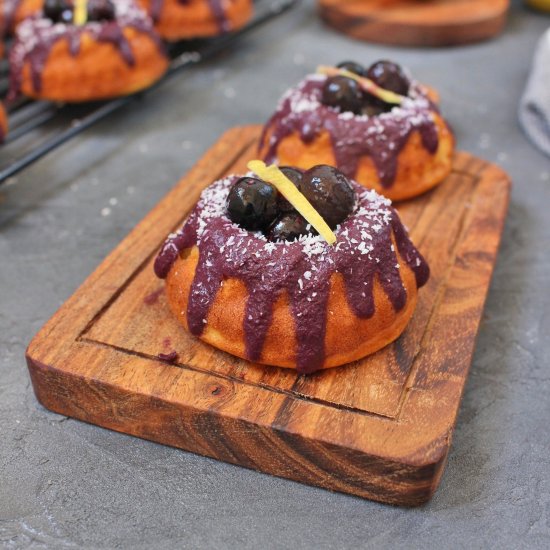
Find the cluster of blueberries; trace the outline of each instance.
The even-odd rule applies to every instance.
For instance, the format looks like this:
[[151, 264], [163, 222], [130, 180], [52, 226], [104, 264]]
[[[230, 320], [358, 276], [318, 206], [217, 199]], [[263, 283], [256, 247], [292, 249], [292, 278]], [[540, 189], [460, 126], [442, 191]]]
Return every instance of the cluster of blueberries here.
[[[317, 233], [308, 223], [278, 191], [273, 185], [260, 179], [249, 177], [242, 177], [231, 187], [227, 200], [227, 216], [235, 223], [248, 231], [260, 231], [271, 241], [293, 241], [304, 235]], [[352, 213], [355, 202], [355, 192], [348, 179], [336, 168], [326, 165], [318, 165], [304, 172], [295, 168], [287, 167], [279, 168], [308, 200], [325, 221], [331, 229], [335, 229], [337, 225], [341, 223]]]
[[[358, 115], [376, 116], [383, 113], [391, 111], [394, 106], [364, 91], [356, 81], [348, 77], [339, 75], [327, 78], [322, 93], [322, 104], [337, 108], [342, 112], [351, 112]], [[390, 61], [380, 60], [366, 68], [356, 62], [348, 61], [341, 63], [336, 67], [369, 79], [382, 88], [407, 97], [410, 86], [410, 81], [400, 66]]]
[[[74, 6], [72, 1], [66, 0], [46, 0], [44, 3], [44, 15], [55, 23], [72, 23], [74, 16]], [[115, 18], [115, 7], [112, 0], [89, 0], [87, 7], [87, 21], [113, 21]]]

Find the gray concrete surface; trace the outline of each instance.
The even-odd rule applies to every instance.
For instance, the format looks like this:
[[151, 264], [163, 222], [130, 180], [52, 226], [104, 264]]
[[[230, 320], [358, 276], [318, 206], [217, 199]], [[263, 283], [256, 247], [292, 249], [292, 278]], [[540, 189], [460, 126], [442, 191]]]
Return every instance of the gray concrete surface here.
[[[439, 548], [541, 548], [550, 546], [550, 373], [550, 298], [548, 293], [550, 232], [550, 161], [532, 148], [518, 129], [515, 110], [528, 72], [534, 45], [550, 19], [515, 7], [505, 34], [493, 42], [455, 49], [434, 50], [396, 49], [361, 44], [323, 29], [308, 3], [249, 38], [233, 53], [163, 87], [156, 95], [101, 124], [21, 175], [15, 184], [0, 190], [0, 545], [9, 548]], [[337, 62], [345, 58], [369, 61], [390, 56], [409, 66], [420, 79], [437, 87], [461, 148], [503, 165], [515, 183], [506, 231], [447, 468], [438, 492], [430, 504], [418, 509], [400, 509], [289, 482], [97, 428], [47, 412], [35, 400], [24, 361], [24, 347], [39, 328], [105, 256], [228, 126], [265, 121], [281, 92], [320, 62]]]

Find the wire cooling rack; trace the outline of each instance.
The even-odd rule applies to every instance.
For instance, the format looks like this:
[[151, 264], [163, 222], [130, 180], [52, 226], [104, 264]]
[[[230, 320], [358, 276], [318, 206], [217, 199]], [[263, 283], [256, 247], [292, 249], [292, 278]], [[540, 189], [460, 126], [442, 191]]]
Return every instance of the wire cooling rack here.
[[[155, 85], [140, 93], [107, 101], [73, 105], [31, 100], [23, 98], [8, 106], [10, 129], [4, 144], [0, 148], [0, 185], [27, 167], [111, 114], [148, 94], [153, 92], [167, 80], [182, 72], [213, 58], [237, 44], [243, 37], [294, 7], [299, 0], [260, 0], [255, 3], [255, 15], [251, 22], [238, 31], [209, 40], [189, 41], [168, 46], [168, 52], [172, 60], [166, 75]], [[8, 69], [5, 61], [0, 67], [0, 93], [5, 94], [8, 84]]]

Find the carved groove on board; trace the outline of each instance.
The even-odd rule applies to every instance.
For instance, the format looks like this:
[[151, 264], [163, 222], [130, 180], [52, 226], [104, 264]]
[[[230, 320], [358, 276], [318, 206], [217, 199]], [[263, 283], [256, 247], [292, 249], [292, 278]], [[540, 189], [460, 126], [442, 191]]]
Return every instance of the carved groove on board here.
[[[237, 376], [209, 371], [199, 366], [194, 367], [186, 363], [176, 362], [176, 366], [203, 372], [209, 372], [213, 375], [280, 393], [290, 398], [308, 400], [317, 404], [344, 410], [354, 411], [360, 414], [372, 415], [387, 419], [398, 419], [402, 412], [411, 383], [415, 379], [410, 374], [415, 370], [414, 365], [417, 357], [422, 351], [422, 342], [426, 340], [426, 336], [419, 339], [419, 344], [409, 358], [404, 354], [405, 364], [399, 360], [402, 339], [398, 339], [392, 346], [396, 353], [397, 363], [405, 377], [401, 388], [396, 411], [392, 414], [387, 414], [358, 407], [351, 406], [307, 394], [301, 387], [308, 384], [310, 377], [303, 377], [297, 376], [291, 387], [287, 391], [283, 388], [260, 382], [245, 381]], [[141, 273], [154, 256], [162, 244], [164, 237], [156, 243], [144, 262], [138, 266], [132, 275], [98, 313], [80, 336], [79, 340], [106, 346], [118, 351], [158, 360], [153, 354], [140, 352], [102, 339], [86, 337], [89, 332], [105, 313], [108, 313], [109, 308], [133, 281], [137, 275]], [[464, 219], [468, 211], [465, 207], [461, 209], [460, 216], [462, 221], [451, 248], [455, 249], [459, 241]], [[434, 317], [438, 302], [437, 298], [432, 305], [428, 321], [424, 326], [424, 330], [428, 329], [430, 319]], [[436, 295], [443, 295], [446, 287], [446, 275], [439, 283]], [[416, 220], [421, 219], [429, 203], [425, 203], [417, 214]], [[180, 227], [187, 214], [170, 229], [173, 231]], [[454, 257], [454, 251], [449, 256], [448, 271], [452, 265]], [[475, 177], [464, 171], [464, 176], [475, 182]], [[474, 184], [471, 192], [467, 198], [465, 204], [471, 200], [471, 196], [475, 189]], [[444, 214], [438, 211], [434, 221]], [[422, 249], [423, 238], [418, 243]]]
[[[258, 388], [263, 390], [270, 391], [283, 395], [291, 399], [296, 399], [306, 401], [318, 405], [349, 411], [358, 414], [377, 417], [384, 420], [393, 421], [394, 417], [334, 403], [302, 394], [296, 391], [286, 391], [276, 387], [267, 385], [260, 383], [252, 383], [234, 376], [214, 372], [187, 364], [176, 361], [173, 366], [186, 370], [190, 370], [210, 375], [236, 383]], [[156, 356], [131, 350], [84, 337], [80, 337], [78, 341], [89, 345], [103, 347], [110, 349], [116, 352], [138, 357], [151, 361], [157, 362], [163, 362]]]
[[[405, 406], [407, 398], [413, 385], [416, 374], [416, 359], [421, 352], [426, 348], [425, 344], [430, 337], [432, 331], [432, 327], [435, 321], [439, 307], [443, 299], [449, 283], [449, 277], [455, 262], [458, 248], [462, 238], [469, 225], [472, 215], [472, 211], [464, 206], [460, 218], [459, 228], [452, 246], [451, 252], [449, 255], [449, 260], [442, 282], [438, 288], [429, 319], [415, 355], [415, 360], [412, 361], [410, 370], [407, 377], [404, 388], [400, 398], [399, 407], [397, 417], [398, 420]], [[472, 199], [478, 189], [476, 184], [480, 181], [476, 172], [475, 175], [467, 174], [474, 180], [474, 184], [468, 198], [468, 202], [472, 202]], [[417, 245], [422, 248], [422, 242]]]

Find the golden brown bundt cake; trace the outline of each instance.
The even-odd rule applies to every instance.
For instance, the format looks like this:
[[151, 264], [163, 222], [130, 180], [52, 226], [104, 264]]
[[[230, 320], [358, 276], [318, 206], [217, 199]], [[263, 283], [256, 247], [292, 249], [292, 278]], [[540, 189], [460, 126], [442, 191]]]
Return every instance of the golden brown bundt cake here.
[[130, 0], [119, 0], [115, 3], [108, 0], [89, 0], [87, 19], [83, 25], [72, 22], [73, 12], [72, 4], [61, 2], [37, 16], [26, 20], [18, 26], [10, 58], [11, 97], [21, 93], [34, 98], [73, 102], [104, 99], [133, 93], [149, 86], [159, 79], [168, 69], [168, 61], [159, 37], [154, 30], [150, 18]]
[[139, 0], [140, 5], [149, 12], [155, 23], [155, 27], [161, 36], [168, 41], [175, 41], [185, 39], [214, 36], [241, 28], [248, 22], [252, 15], [253, 9], [252, 0]]
[[308, 373], [357, 360], [387, 345], [401, 334], [414, 312], [418, 290], [429, 278], [429, 267], [413, 245], [389, 200], [348, 180], [334, 167], [317, 166], [303, 173], [290, 167], [281, 169], [334, 231], [335, 243], [330, 246], [271, 184], [251, 176], [230, 176], [207, 187], [182, 229], [168, 237], [155, 262], [155, 274], [165, 279], [168, 302], [173, 313], [186, 329], [209, 344], [249, 361], [295, 369], [302, 373]]
[[[259, 153], [266, 161], [306, 168], [321, 163], [337, 166], [347, 176], [393, 200], [401, 200], [417, 196], [441, 182], [450, 173], [454, 146], [453, 135], [432, 99], [436, 94], [408, 77], [395, 63], [381, 61], [372, 65], [368, 70], [353, 62], [345, 62], [337, 68], [325, 68], [329, 74], [311, 74], [295, 88], [288, 91], [282, 99], [276, 111], [264, 128]], [[384, 101], [388, 91], [390, 99], [399, 103]], [[374, 83], [372, 93], [366, 90]]]

